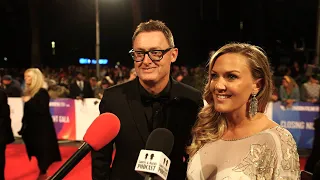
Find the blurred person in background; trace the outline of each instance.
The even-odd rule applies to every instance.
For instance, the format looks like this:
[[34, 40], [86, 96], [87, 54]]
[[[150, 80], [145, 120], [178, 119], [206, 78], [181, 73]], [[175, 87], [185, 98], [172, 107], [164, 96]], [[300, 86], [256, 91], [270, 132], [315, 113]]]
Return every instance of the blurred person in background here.
[[42, 88], [46, 89], [47, 91], [49, 87], [50, 79], [47, 74], [43, 73], [43, 77], [44, 81]]
[[32, 156], [35, 156], [37, 160], [40, 173], [39, 172], [38, 180], [42, 180], [47, 178], [47, 170], [52, 163], [57, 161], [61, 161], [61, 157], [57, 140], [57, 137], [51, 114], [49, 108], [49, 102], [50, 98], [47, 91], [43, 87], [44, 81], [44, 77], [39, 69], [35, 68], [30, 68], [25, 71], [24, 77], [25, 81], [25, 85], [24, 96], [22, 97], [24, 104], [24, 109], [22, 121], [22, 129], [18, 132], [20, 136], [21, 135], [26, 147], [27, 153], [30, 161]]
[[95, 77], [91, 77], [89, 81], [92, 91], [94, 92], [97, 87], [98, 87], [97, 82], [97, 78]]
[[195, 81], [194, 76], [191, 76], [191, 75], [188, 68], [184, 66], [182, 66], [181, 69], [181, 75], [182, 77], [180, 81], [181, 82], [190, 86], [195, 87]]
[[271, 99], [269, 99], [273, 102], [275, 102], [279, 100], [279, 94], [278, 89], [275, 84], [275, 83], [274, 79], [272, 84], [273, 86], [273, 90], [271, 95]]
[[69, 81], [67, 77], [61, 77], [58, 84], [61, 86], [66, 87], [64, 88], [69, 89]]
[[280, 99], [286, 106], [287, 107], [292, 107], [293, 103], [296, 102], [300, 101], [300, 92], [299, 88], [294, 79], [289, 76], [283, 76], [282, 83], [282, 84], [280, 87]]
[[6, 145], [11, 143], [14, 142], [14, 138], [11, 126], [10, 109], [9, 105], [8, 104], [8, 98], [6, 94], [3, 90], [0, 90], [0, 180], [4, 180], [5, 179], [4, 175], [5, 165], [5, 155]]
[[56, 84], [51, 84], [48, 89], [48, 92], [50, 99], [64, 98], [68, 98], [69, 96], [70, 91], [66, 87]]
[[305, 78], [302, 65], [300, 65], [298, 60], [295, 60], [293, 63], [292, 67], [290, 69], [290, 75], [296, 82], [299, 86], [301, 86], [303, 81], [304, 81]]
[[312, 74], [314, 75], [309, 76], [309, 80], [302, 85], [301, 90], [301, 100], [307, 102], [315, 103], [319, 102], [320, 90], [320, 85], [318, 80], [316, 74]]
[[3, 89], [9, 98], [10, 97], [21, 97], [22, 93], [21, 85], [20, 82], [14, 79], [13, 79], [11, 75], [6, 75], [2, 77], [2, 81], [0, 89]]
[[74, 99], [80, 99], [89, 98], [93, 98], [94, 94], [91, 87], [89, 82], [85, 80], [84, 74], [81, 72], [76, 72], [76, 78], [75, 82], [71, 83], [70, 86], [70, 97]]
[[102, 80], [98, 82], [98, 88], [96, 88], [94, 94], [95, 94], [94, 97], [100, 99], [102, 99], [104, 91], [105, 90], [113, 85], [112, 83], [114, 82], [108, 80], [111, 80], [108, 78], [103, 78]]
[[135, 79], [137, 76], [137, 72], [136, 74], [135, 68], [133, 68], [130, 70], [129, 79], [128, 77], [127, 81], [131, 81]]

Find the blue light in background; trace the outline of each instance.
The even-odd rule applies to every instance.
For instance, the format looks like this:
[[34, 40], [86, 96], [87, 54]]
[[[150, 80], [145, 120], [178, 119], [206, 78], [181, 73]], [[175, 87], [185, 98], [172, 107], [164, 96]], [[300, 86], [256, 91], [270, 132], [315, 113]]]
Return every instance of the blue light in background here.
[[[95, 59], [81, 58], [79, 60], [80, 65], [81, 64], [96, 64], [97, 63]], [[105, 65], [108, 64], [108, 60], [106, 59], [100, 59], [99, 62], [99, 64]]]

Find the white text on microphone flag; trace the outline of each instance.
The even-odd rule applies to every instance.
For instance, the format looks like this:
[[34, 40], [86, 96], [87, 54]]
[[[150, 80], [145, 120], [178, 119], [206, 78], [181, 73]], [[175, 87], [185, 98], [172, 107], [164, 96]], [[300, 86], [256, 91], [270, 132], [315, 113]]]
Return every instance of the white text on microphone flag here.
[[135, 167], [135, 171], [136, 171], [142, 175], [146, 176], [146, 173], [157, 175], [162, 179], [167, 179], [168, 174], [170, 165], [171, 163], [170, 159], [162, 152], [158, 151], [148, 150], [141, 150]]

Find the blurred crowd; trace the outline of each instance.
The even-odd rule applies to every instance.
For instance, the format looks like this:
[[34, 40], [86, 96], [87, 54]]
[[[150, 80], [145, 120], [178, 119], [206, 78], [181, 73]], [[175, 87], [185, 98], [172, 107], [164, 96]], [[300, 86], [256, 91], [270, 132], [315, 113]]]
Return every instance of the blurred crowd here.
[[[41, 69], [45, 77], [45, 86], [44, 88], [48, 90], [49, 94], [52, 99], [59, 98], [71, 98], [75, 99], [88, 98], [97, 98], [101, 99], [103, 94], [104, 89], [132, 80], [136, 78], [136, 73], [134, 69], [123, 66], [109, 67], [101, 67], [99, 78], [97, 76], [95, 67], [90, 68], [89, 66], [69, 66], [71, 67], [58, 69], [52, 68], [45, 68]], [[0, 72], [0, 77], [1, 81], [0, 88], [5, 90], [9, 97], [19, 97], [23, 95], [24, 83], [23, 74], [26, 69], [18, 69], [15, 68], [11, 69], [2, 69]], [[204, 82], [204, 68], [199, 66], [199, 67], [189, 69], [184, 66], [172, 66], [172, 76], [177, 80], [183, 82], [199, 89], [201, 89]], [[195, 78], [201, 80], [201, 82], [194, 79]]]
[[295, 60], [291, 66], [280, 65], [274, 73], [273, 82], [274, 80], [274, 91], [271, 98], [272, 101], [276, 101], [280, 100], [288, 107], [293, 106], [291, 105], [295, 102], [303, 101], [301, 102], [319, 103], [320, 87], [319, 83], [320, 75], [320, 68], [315, 64], [307, 64], [301, 65]]
[[[41, 70], [45, 77], [45, 87], [48, 91], [51, 98], [71, 98], [75, 99], [90, 98], [97, 98], [101, 99], [104, 90], [112, 86], [116, 85], [135, 79], [137, 75], [134, 69], [119, 65], [114, 67], [103, 66], [100, 71], [100, 75], [97, 76], [95, 67], [85, 66], [71, 66], [67, 68], [42, 68]], [[274, 91], [270, 99], [272, 101], [282, 101], [285, 105], [290, 106], [295, 102], [301, 101], [315, 103], [319, 103], [320, 89], [319, 79], [320, 73], [320, 67], [314, 64], [308, 64], [300, 65], [296, 60], [290, 65], [281, 65], [273, 69], [274, 77]], [[182, 82], [202, 91], [207, 77], [205, 66], [191, 67], [173, 65], [171, 71], [171, 76], [176, 80]], [[26, 69], [19, 69], [14, 68], [10, 69], [0, 69], [0, 88], [5, 90], [9, 97], [20, 97], [23, 95], [24, 83], [23, 74]]]

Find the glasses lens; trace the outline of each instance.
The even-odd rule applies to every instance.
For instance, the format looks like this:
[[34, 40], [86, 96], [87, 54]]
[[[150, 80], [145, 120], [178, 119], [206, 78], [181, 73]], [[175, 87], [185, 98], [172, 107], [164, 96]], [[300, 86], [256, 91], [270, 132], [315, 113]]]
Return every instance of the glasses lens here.
[[134, 61], [143, 61], [144, 57], [145, 59], [145, 54], [147, 53], [149, 58], [153, 61], [158, 61], [162, 59], [164, 55], [165, 54], [172, 48], [169, 48], [165, 50], [153, 50], [145, 52], [146, 51], [135, 51], [133, 50], [129, 51], [129, 52], [131, 56]]
[[150, 59], [155, 61], [160, 60], [163, 58], [163, 52], [162, 51], [154, 50], [152, 51], [150, 51], [149, 54]]
[[143, 59], [144, 55], [144, 53], [139, 51], [131, 51], [130, 54], [133, 60], [137, 61], [141, 61]]

